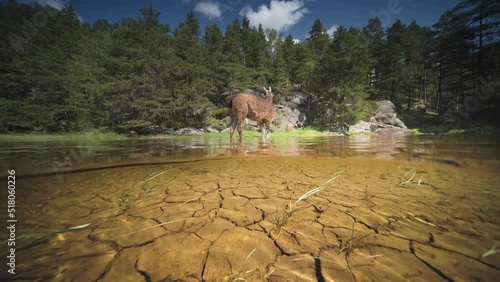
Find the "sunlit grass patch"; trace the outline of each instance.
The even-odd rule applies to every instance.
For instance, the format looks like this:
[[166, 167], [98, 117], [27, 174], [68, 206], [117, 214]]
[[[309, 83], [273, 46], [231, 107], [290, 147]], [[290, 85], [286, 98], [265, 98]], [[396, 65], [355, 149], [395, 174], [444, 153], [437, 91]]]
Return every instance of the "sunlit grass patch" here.
[[[315, 129], [309, 128], [300, 128], [288, 130], [281, 130], [276, 128], [272, 128], [272, 132], [270, 136], [273, 137], [279, 137], [302, 136], [324, 136], [330, 134], [326, 131], [320, 131]], [[230, 134], [228, 130], [224, 132], [207, 132], [199, 134], [189, 135], [172, 135], [171, 138], [184, 138], [189, 137], [198, 136], [206, 138], [220, 137], [229, 138]], [[243, 132], [244, 138], [247, 137], [251, 138], [254, 137], [261, 137], [262, 133], [258, 131], [254, 128], [251, 128], [255, 130], [251, 130], [245, 129]], [[235, 130], [235, 136], [238, 137], [238, 132]]]
[[125, 140], [139, 137], [133, 137], [112, 132], [104, 132], [97, 130], [91, 130], [93, 131], [82, 132], [50, 134], [52, 133], [22, 133], [4, 134], [0, 134], [0, 142], [48, 142], [52, 141], [71, 142], [97, 142], [106, 141]]
[[447, 126], [425, 126], [421, 128], [415, 128], [411, 129], [412, 135], [433, 134], [443, 134], [466, 135], [477, 135], [475, 134], [484, 135], [492, 135], [499, 134], [500, 130], [495, 127], [486, 125], [484, 126], [465, 126], [462, 128], [454, 128]]
[[420, 135], [425, 134], [421, 132], [420, 129], [416, 128], [414, 128], [411, 130], [411, 134], [414, 135]]
[[285, 136], [323, 136], [328, 134], [328, 132], [316, 130], [317, 129], [307, 128], [296, 128], [298, 129], [284, 130], [276, 131], [272, 133], [272, 136], [278, 136], [276, 137]]

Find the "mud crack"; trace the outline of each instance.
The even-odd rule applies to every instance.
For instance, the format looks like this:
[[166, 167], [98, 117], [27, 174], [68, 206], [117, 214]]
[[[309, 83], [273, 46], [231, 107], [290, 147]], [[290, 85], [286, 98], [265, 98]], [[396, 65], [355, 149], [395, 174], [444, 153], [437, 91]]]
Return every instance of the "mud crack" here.
[[409, 247], [410, 251], [415, 257], [440, 276], [447, 281], [452, 282], [454, 282], [454, 280], [450, 277], [445, 274], [439, 269], [428, 262], [421, 258], [417, 255], [413, 246], [413, 242], [411, 239], [409, 242]]
[[207, 253], [204, 259], [201, 272], [201, 281], [207, 281], [204, 279], [204, 275], [206, 266], [208, 259], [208, 257], [210, 253], [210, 248], [209, 250], [208, 248]]
[[325, 282], [325, 279], [322, 273], [321, 265], [321, 261], [320, 258], [316, 257], [314, 258], [315, 266], [315, 275], [318, 282]]
[[134, 269], [142, 276], [143, 276], [146, 282], [152, 282], [151, 276], [145, 271], [139, 269], [138, 266], [138, 260], [137, 258], [134, 266]]

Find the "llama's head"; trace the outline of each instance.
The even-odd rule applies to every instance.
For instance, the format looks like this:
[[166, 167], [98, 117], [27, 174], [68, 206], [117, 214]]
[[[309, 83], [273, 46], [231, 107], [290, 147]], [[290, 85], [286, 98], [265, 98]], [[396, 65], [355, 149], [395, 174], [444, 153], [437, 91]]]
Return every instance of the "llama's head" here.
[[266, 89], [264, 86], [263, 89], [264, 89], [266, 93], [266, 97], [267, 99], [272, 101], [273, 95], [271, 87], [269, 85], [269, 89]]

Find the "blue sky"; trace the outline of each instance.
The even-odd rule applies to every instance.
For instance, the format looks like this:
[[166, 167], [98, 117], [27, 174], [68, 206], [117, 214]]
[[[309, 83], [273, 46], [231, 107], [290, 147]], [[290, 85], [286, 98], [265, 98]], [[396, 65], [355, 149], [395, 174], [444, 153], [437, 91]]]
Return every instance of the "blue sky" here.
[[223, 31], [227, 24], [237, 18], [241, 21], [243, 13], [247, 15], [254, 26], [261, 22], [264, 27], [270, 27], [278, 30], [286, 34], [290, 33], [297, 39], [304, 39], [316, 18], [320, 18], [325, 26], [331, 33], [340, 25], [347, 27], [363, 27], [372, 16], [379, 15], [385, 27], [390, 27], [398, 18], [408, 25], [414, 19], [419, 25], [428, 26], [434, 24], [445, 11], [450, 9], [460, 2], [459, 0], [253, 0], [145, 0], [25, 0], [19, 2], [36, 2], [54, 7], [62, 7], [65, 3], [73, 7], [84, 22], [92, 23], [96, 20], [105, 18], [112, 22], [116, 22], [125, 17], [140, 17], [140, 8], [151, 5], [161, 13], [160, 18], [161, 22], [170, 24], [172, 29], [184, 20], [189, 10], [194, 10], [203, 31], [206, 24], [217, 23]]

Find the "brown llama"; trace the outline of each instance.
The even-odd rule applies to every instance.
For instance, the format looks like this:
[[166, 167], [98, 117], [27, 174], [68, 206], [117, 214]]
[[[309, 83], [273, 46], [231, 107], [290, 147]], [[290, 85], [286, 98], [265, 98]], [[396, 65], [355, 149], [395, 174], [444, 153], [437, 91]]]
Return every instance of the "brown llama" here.
[[263, 140], [266, 133], [270, 133], [270, 127], [275, 115], [274, 111], [273, 96], [271, 86], [268, 90], [264, 87], [266, 94], [266, 99], [262, 98], [255, 95], [240, 93], [227, 96], [225, 100], [225, 104], [229, 109], [230, 121], [230, 139], [233, 140], [234, 130], [237, 129], [240, 141], [242, 141], [243, 133], [243, 129], [246, 123], [245, 117], [257, 122], [257, 126], [261, 128]]

